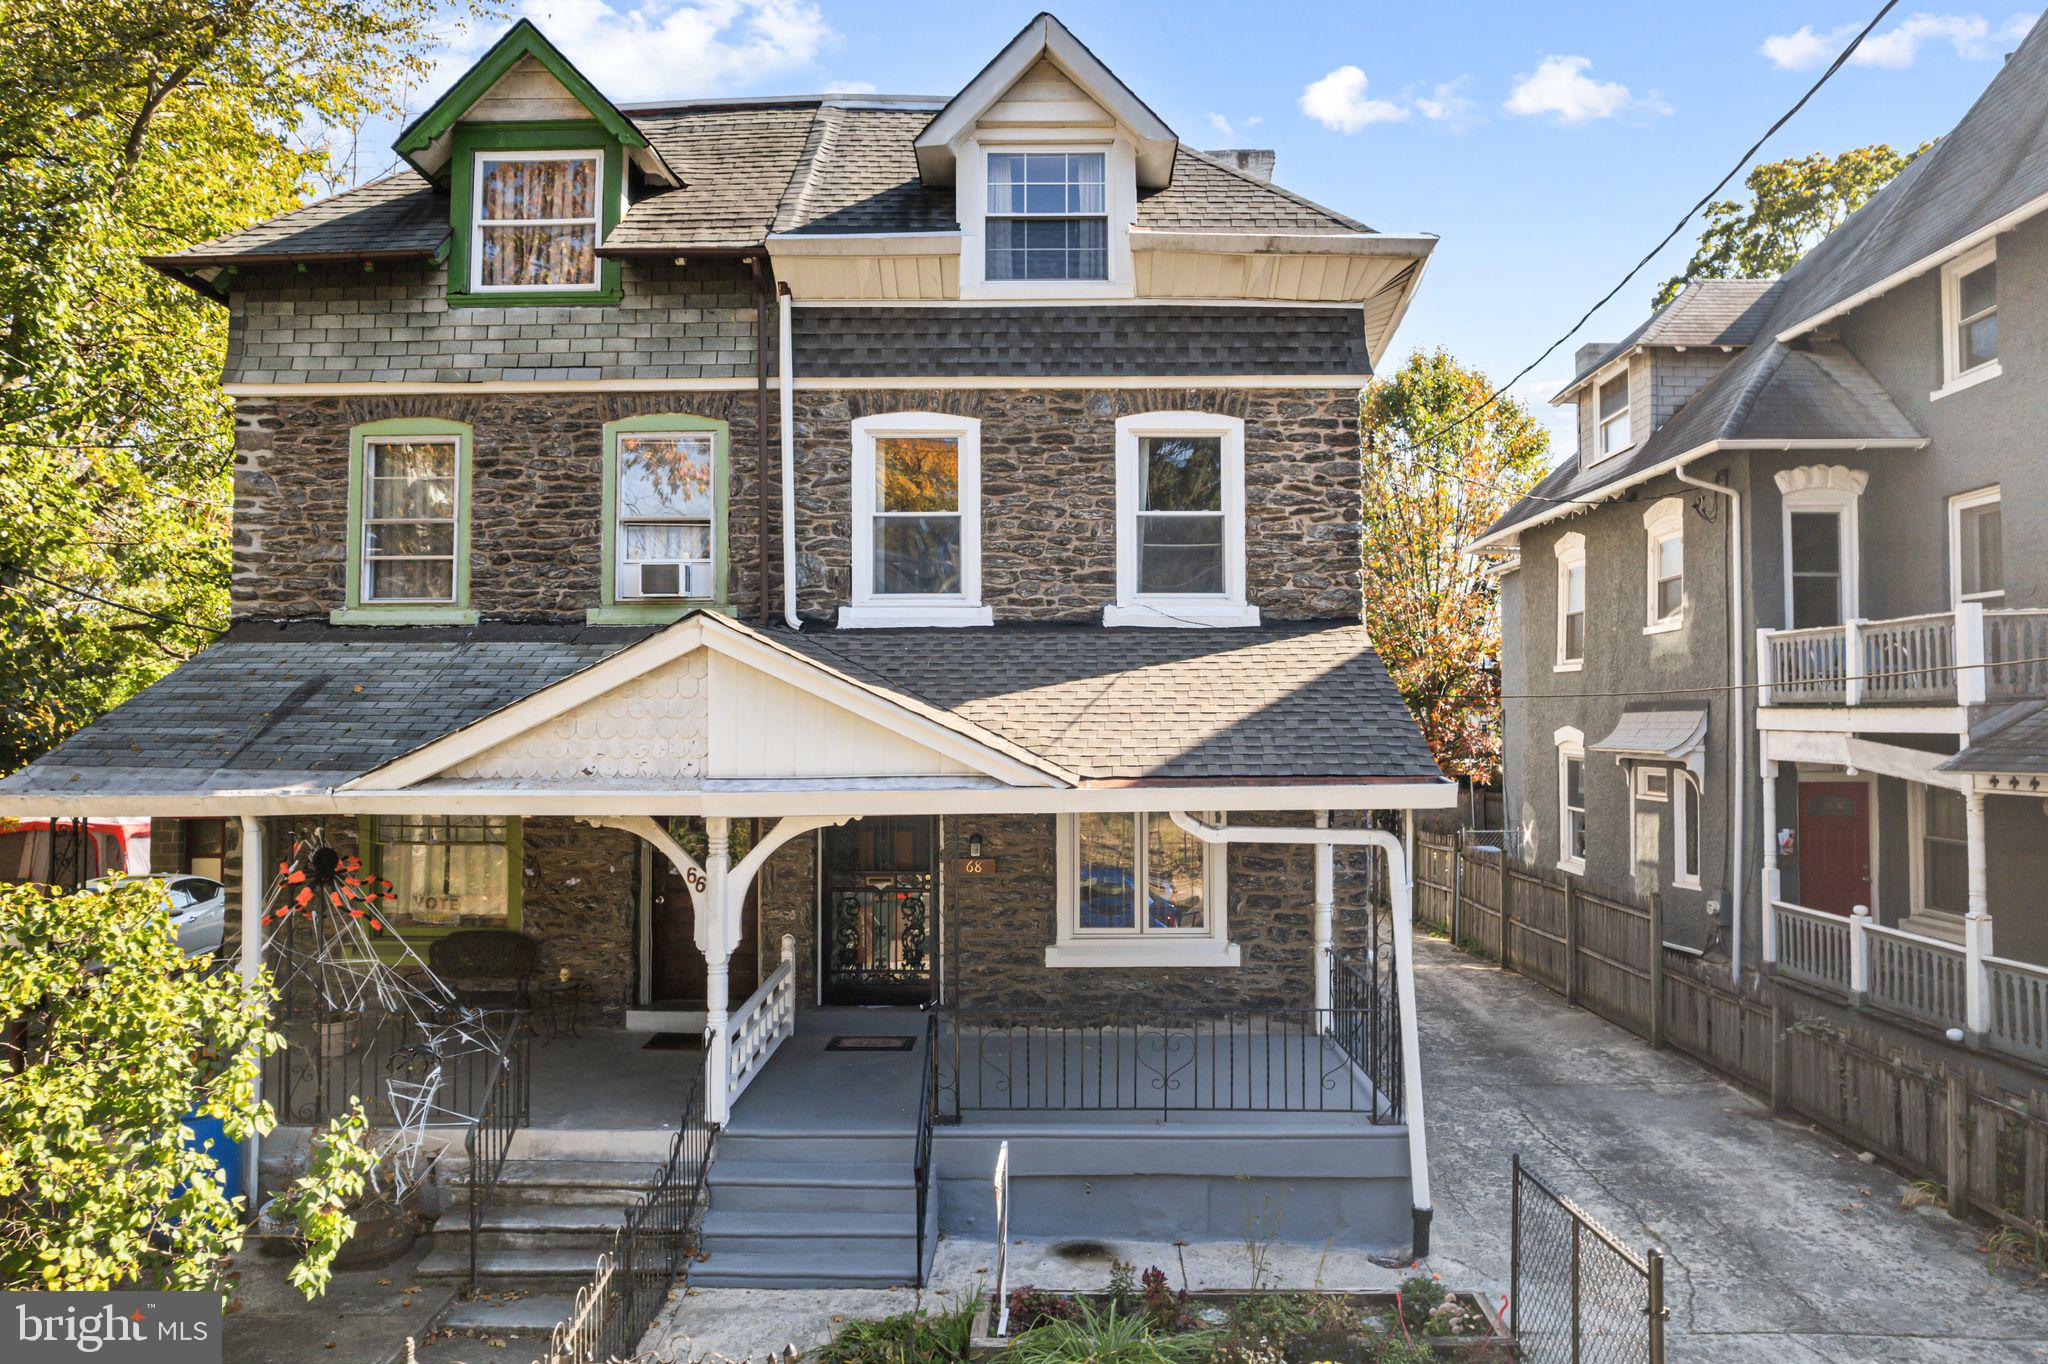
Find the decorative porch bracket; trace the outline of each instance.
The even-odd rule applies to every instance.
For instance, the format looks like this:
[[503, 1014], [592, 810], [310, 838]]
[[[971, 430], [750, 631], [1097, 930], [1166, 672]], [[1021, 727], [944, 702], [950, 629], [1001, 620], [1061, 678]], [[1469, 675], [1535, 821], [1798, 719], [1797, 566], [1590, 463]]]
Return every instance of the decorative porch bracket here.
[[[1375, 847], [1386, 856], [1393, 923], [1405, 1119], [1407, 1123], [1413, 1209], [1413, 1255], [1419, 1259], [1428, 1253], [1432, 1211], [1420, 1066], [1419, 1039], [1413, 982], [1412, 895], [1411, 863], [1401, 838], [1384, 830], [1327, 828], [1327, 812], [1318, 812], [1318, 827], [1250, 826], [1218, 826], [1182, 811], [1168, 812], [1173, 823], [1206, 845], [1236, 843], [1310, 845], [1316, 846], [1316, 949], [1321, 970], [1331, 948], [1329, 920], [1320, 907], [1333, 903], [1333, 852], [1336, 845]], [[1319, 1008], [1328, 1006], [1323, 975], [1318, 974]]]
[[706, 816], [707, 857], [701, 865], [656, 820], [648, 816], [600, 817], [585, 817], [582, 823], [634, 833], [668, 858], [681, 875], [692, 900], [694, 939], [706, 962], [706, 1113], [708, 1121], [722, 1125], [727, 1121], [733, 1101], [757, 1067], [736, 1078], [732, 1073], [731, 1027], [729, 1020], [729, 960], [743, 933], [744, 906], [748, 891], [768, 857], [792, 839], [816, 829], [846, 823], [850, 816], [791, 816], [780, 819], [736, 866], [730, 859], [730, 817]]

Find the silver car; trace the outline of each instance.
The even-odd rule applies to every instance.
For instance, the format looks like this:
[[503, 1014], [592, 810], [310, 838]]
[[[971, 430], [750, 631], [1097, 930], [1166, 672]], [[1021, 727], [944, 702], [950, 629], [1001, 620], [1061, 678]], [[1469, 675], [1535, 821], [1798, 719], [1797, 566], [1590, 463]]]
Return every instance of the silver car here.
[[189, 956], [215, 953], [222, 944], [226, 909], [225, 888], [221, 882], [195, 875], [174, 874], [158, 878], [134, 875], [96, 879], [88, 883], [88, 888], [98, 891], [160, 879], [165, 883], [167, 907], [180, 949]]

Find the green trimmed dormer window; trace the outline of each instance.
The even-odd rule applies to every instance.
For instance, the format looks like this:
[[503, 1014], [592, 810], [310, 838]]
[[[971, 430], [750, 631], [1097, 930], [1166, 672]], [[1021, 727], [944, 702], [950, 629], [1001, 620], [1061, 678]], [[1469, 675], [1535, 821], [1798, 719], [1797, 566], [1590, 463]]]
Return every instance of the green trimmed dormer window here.
[[602, 602], [586, 614], [591, 624], [666, 623], [693, 608], [726, 606], [728, 575], [727, 521], [729, 492], [728, 429], [724, 422], [687, 414], [649, 414], [608, 422], [604, 428]]
[[467, 424], [434, 418], [401, 418], [363, 424], [352, 429], [350, 439], [346, 605], [330, 614], [335, 624], [469, 624], [479, 617], [469, 605], [469, 536], [472, 430]]
[[474, 306], [568, 305], [614, 303], [620, 296], [619, 265], [597, 255], [604, 236], [617, 222], [624, 204], [621, 183], [622, 154], [617, 142], [605, 142], [599, 125], [572, 122], [561, 124], [461, 124], [455, 129], [450, 200], [458, 217], [449, 255], [450, 302]]

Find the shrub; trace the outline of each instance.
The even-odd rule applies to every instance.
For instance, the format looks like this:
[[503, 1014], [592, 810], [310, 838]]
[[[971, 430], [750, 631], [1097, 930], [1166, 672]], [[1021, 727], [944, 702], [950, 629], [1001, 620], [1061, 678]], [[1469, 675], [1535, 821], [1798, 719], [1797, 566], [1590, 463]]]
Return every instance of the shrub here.
[[1217, 1347], [1218, 1334], [1209, 1330], [1164, 1334], [1156, 1333], [1147, 1317], [1121, 1315], [1113, 1307], [1098, 1311], [1084, 1302], [1079, 1304], [1076, 1320], [1048, 1322], [1017, 1337], [1003, 1357], [1005, 1364], [1203, 1364]]
[[1008, 1302], [1008, 1326], [1010, 1333], [1014, 1335], [1049, 1322], [1075, 1320], [1079, 1314], [1079, 1305], [1071, 1297], [1027, 1286], [1010, 1291]]
[[921, 1309], [878, 1319], [856, 1320], [844, 1324], [816, 1357], [824, 1364], [967, 1364], [972, 1333], [973, 1306], [965, 1306], [954, 1311], [934, 1315]]

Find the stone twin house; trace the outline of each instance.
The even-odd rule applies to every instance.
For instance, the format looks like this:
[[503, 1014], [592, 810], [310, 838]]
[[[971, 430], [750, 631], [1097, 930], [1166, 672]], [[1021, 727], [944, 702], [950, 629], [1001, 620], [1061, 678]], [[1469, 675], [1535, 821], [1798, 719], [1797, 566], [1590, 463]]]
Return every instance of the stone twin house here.
[[[1288, 1235], [1408, 1247], [1429, 1210], [1405, 935], [1401, 848], [1361, 814], [1448, 806], [1453, 799], [1361, 628], [1358, 390], [1388, 346], [1435, 239], [1384, 234], [1269, 183], [1270, 156], [1195, 152], [1053, 17], [1041, 14], [956, 94], [705, 100], [620, 108], [523, 21], [400, 137], [408, 170], [154, 263], [227, 307], [237, 436], [233, 630], [170, 677], [0, 785], [0, 811], [150, 813], [167, 852], [237, 843], [242, 864], [313, 826], [397, 883], [396, 926], [418, 944], [484, 928], [537, 940], [541, 976], [570, 975], [593, 1030], [535, 1046], [531, 1124], [562, 1132], [670, 1125], [700, 1066], [721, 1139], [701, 1282], [899, 1282], [914, 1271], [908, 1181], [942, 1228], [983, 1221], [995, 1137], [1017, 1138], [1018, 1229], [1237, 1236], [1259, 1180], [1284, 1180]], [[1391, 860], [1397, 912], [1370, 919], [1358, 879], [1373, 848]], [[825, 1048], [834, 1035], [881, 1029], [913, 1040], [911, 1058]], [[707, 1056], [651, 1050], [623, 1029], [702, 1033]], [[923, 1112], [917, 1099], [931, 1005], [943, 1072]], [[907, 1152], [937, 1117], [936, 1199]], [[1186, 1109], [1212, 1141], [1162, 1144], [1160, 1119]], [[485, 1257], [510, 1277], [544, 1275], [524, 1245]], [[857, 1138], [860, 1179], [824, 1175]], [[829, 1244], [806, 1239], [837, 1212], [854, 1224]], [[246, 935], [262, 887], [243, 883]]]
[[1586, 347], [1560, 401], [1578, 407], [1579, 450], [1472, 546], [1503, 558], [1508, 811], [1530, 857], [1602, 886], [1664, 895], [1671, 941], [1726, 952], [1735, 969], [1762, 966], [2035, 1063], [2048, 1061], [2048, 919], [2039, 894], [2048, 866], [2048, 504], [2040, 483], [2039, 434], [2048, 421], [2048, 148], [2048, 31], [2038, 25], [1958, 125], [1780, 279], [1696, 282], [1618, 345]]

